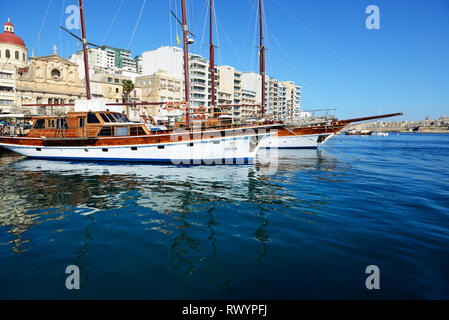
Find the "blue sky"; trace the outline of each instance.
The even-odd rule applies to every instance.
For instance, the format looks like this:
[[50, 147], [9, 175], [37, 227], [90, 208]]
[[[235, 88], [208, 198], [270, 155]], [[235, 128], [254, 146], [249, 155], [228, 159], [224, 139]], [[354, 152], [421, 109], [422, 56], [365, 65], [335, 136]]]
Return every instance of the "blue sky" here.
[[[427, 117], [436, 118], [443, 114], [449, 115], [449, 0], [414, 0], [265, 0], [267, 61], [267, 73], [280, 80], [293, 80], [302, 87], [302, 109], [337, 108], [337, 117], [344, 118], [401, 111], [405, 114], [395, 120], [417, 120]], [[131, 37], [144, 0], [85, 0], [86, 22], [88, 40], [93, 43], [131, 49], [133, 56], [169, 43], [176, 45], [176, 31], [181, 36], [180, 29], [170, 17], [169, 7], [180, 15], [180, 0], [146, 0], [142, 15], [131, 42]], [[16, 33], [23, 38], [29, 50], [34, 49], [35, 55], [51, 54], [53, 44], [57, 45], [59, 54], [66, 57], [80, 48], [76, 41], [59, 29], [60, 21], [63, 26], [68, 15], [64, 12], [67, 6], [77, 4], [78, 0], [30, 0], [12, 1], [2, 0], [1, 20], [7, 21], [8, 16], [14, 24]], [[215, 44], [220, 46], [216, 51], [216, 63], [231, 65], [242, 71], [258, 71], [255, 0], [215, 0], [217, 27], [214, 31]], [[189, 51], [208, 57], [208, 24], [204, 25], [208, 0], [187, 0], [189, 29], [197, 36]], [[365, 8], [372, 3], [380, 8], [380, 30], [368, 30], [365, 26], [366, 15]]]

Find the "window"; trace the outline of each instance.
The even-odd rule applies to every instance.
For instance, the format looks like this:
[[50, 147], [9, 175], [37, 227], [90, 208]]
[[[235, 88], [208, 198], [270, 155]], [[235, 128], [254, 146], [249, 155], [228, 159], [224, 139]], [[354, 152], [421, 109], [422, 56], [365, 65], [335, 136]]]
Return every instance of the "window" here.
[[36, 151], [41, 151], [41, 148], [36, 148]]
[[119, 88], [116, 88], [116, 93], [119, 93]]
[[37, 129], [44, 129], [45, 127], [45, 120], [43, 119], [38, 119], [35, 123], [34, 128]]
[[19, 52], [17, 51], [15, 51], [15, 59], [18, 60], [19, 60]]
[[56, 128], [59, 129], [68, 129], [68, 125], [66, 119], [57, 119], [56, 122]]
[[10, 52], [8, 48], [5, 52], [5, 54], [6, 58], [10, 58]]
[[88, 113], [87, 116], [87, 123], [100, 123], [99, 119], [97, 118], [96, 114], [92, 113]]
[[158, 149], [163, 149], [166, 147], [162, 145], [160, 145], [159, 144]]
[[51, 71], [51, 75], [53, 79], [59, 79], [61, 78], [61, 74], [59, 70], [58, 69], [54, 69]]
[[136, 151], [137, 149], [137, 147], [131, 147], [131, 150]]
[[115, 83], [118, 84], [119, 83], [119, 79], [115, 79]]
[[112, 83], [112, 78], [110, 77], [108, 77], [108, 83]]
[[116, 136], [127, 136], [128, 134], [128, 127], [116, 127]]
[[84, 118], [79, 118], [80, 122], [79, 126], [82, 128], [84, 128]]
[[108, 148], [102, 148], [102, 152], [108, 152]]
[[113, 115], [111, 114], [106, 114], [106, 115], [109, 119], [111, 122], [117, 122]]
[[130, 130], [129, 135], [133, 136], [140, 135], [144, 135], [146, 134], [143, 128], [141, 127], [131, 127]]
[[12, 79], [12, 74], [3, 72], [0, 72], [0, 78], [8, 79]]
[[47, 124], [47, 128], [54, 128], [55, 126], [55, 120], [53, 119], [49, 119], [51, 120], [48, 120]]
[[113, 128], [114, 127], [103, 127], [98, 134], [98, 136], [113, 136], [114, 131]]
[[101, 113], [100, 114], [100, 115], [104, 122], [107, 123], [111, 122], [110, 120], [105, 114]]

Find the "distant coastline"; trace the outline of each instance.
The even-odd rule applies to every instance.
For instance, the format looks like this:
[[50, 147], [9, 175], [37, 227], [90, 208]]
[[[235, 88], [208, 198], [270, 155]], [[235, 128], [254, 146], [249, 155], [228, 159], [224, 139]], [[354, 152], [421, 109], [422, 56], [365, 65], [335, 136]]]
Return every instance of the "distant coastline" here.
[[423, 133], [449, 133], [449, 118], [443, 115], [438, 119], [432, 119], [428, 116], [425, 120], [415, 121], [409, 121], [407, 120], [398, 122], [390, 121], [383, 121], [364, 123], [359, 123], [353, 124], [347, 127], [344, 131], [355, 130], [370, 130], [374, 132], [382, 132]]

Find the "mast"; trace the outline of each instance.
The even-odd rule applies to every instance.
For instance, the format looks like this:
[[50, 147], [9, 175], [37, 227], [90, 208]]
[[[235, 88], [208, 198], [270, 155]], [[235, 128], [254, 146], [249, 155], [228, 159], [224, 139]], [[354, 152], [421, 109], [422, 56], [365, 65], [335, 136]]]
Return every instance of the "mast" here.
[[183, 38], [183, 42], [184, 64], [185, 86], [185, 100], [187, 104], [186, 115], [186, 127], [188, 128], [190, 127], [190, 123], [189, 100], [189, 75], [188, 52], [188, 32], [187, 28], [186, 9], [185, 0], [181, 0], [182, 10], [182, 20]]
[[87, 45], [84, 16], [83, 4], [82, 0], [79, 0], [80, 15], [81, 25], [82, 36], [83, 48], [84, 63], [85, 75], [86, 88], [87, 98], [89, 100], [91, 99], [90, 86], [89, 77], [88, 66]]
[[262, 98], [261, 105], [262, 103], [261, 108], [262, 117], [264, 116], [265, 112], [265, 49], [263, 45], [263, 30], [262, 26], [263, 22], [262, 13], [262, 7], [263, 5], [262, 0], [259, 0], [259, 13], [260, 35], [260, 46], [259, 50], [260, 62], [260, 70], [262, 90], [261, 95], [261, 100]]
[[215, 83], [214, 62], [214, 46], [212, 40], [212, 26], [213, 4], [213, 0], [210, 0], [210, 45], [209, 43], [210, 49], [210, 54], [209, 52], [210, 58], [210, 62], [211, 82], [211, 100], [212, 110], [214, 110], [215, 104]]

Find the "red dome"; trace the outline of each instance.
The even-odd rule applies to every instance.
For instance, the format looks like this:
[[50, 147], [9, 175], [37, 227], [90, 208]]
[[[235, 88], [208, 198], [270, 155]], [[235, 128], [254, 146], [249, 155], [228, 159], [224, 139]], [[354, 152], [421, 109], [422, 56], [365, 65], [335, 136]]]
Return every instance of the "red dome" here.
[[9, 22], [7, 22], [3, 25], [7, 25], [13, 27], [13, 24], [12, 23], [8, 21]]
[[17, 36], [13, 33], [9, 32], [5, 32], [0, 34], [0, 43], [7, 43], [11, 44], [20, 45], [24, 47], [26, 47], [24, 42], [21, 38]]

